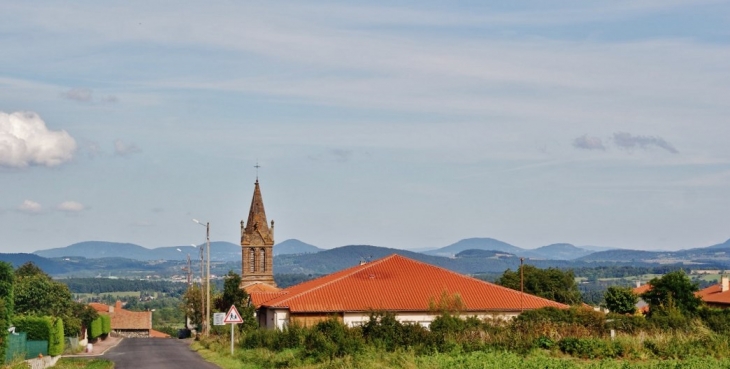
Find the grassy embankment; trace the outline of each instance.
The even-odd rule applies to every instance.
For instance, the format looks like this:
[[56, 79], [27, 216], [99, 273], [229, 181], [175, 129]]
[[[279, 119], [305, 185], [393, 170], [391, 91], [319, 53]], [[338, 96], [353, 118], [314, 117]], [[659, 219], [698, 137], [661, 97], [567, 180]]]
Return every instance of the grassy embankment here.
[[204, 359], [226, 369], [283, 368], [312, 369], [339, 368], [383, 369], [388, 368], [428, 369], [486, 368], [555, 369], [585, 368], [590, 369], [701, 369], [730, 368], [730, 359], [719, 359], [711, 357], [693, 357], [681, 360], [675, 359], [666, 360], [662, 359], [625, 360], [619, 359], [587, 360], [568, 357], [554, 357], [550, 352], [543, 350], [535, 350], [525, 355], [504, 351], [489, 351], [438, 353], [429, 355], [418, 355], [411, 350], [391, 352], [371, 348], [352, 356], [347, 356], [323, 362], [314, 362], [301, 359], [297, 350], [288, 350], [276, 352], [265, 349], [248, 349], [236, 348], [234, 356], [230, 355], [229, 348], [224, 339], [196, 342], [192, 346]]

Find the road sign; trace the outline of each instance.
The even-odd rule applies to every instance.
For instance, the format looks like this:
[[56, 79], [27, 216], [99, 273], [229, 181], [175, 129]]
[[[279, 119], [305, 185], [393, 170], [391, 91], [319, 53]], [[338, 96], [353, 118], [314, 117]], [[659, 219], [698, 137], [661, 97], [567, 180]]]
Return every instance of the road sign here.
[[224, 313], [214, 313], [214, 325], [225, 325], [224, 320], [226, 316], [226, 314]]
[[223, 322], [227, 324], [228, 323], [234, 324], [243, 323], [243, 320], [241, 316], [234, 305], [232, 305], [225, 317], [225, 318]]

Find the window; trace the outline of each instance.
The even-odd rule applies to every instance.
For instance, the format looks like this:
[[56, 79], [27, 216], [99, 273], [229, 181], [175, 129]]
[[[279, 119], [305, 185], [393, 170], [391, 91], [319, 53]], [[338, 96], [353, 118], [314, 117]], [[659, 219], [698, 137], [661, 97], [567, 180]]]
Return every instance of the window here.
[[249, 259], [250, 272], [255, 272], [256, 261], [256, 257], [254, 248], [250, 248], [250, 253], [249, 251], [250, 256]]
[[266, 270], [266, 255], [265, 250], [266, 249], [262, 248], [260, 250], [260, 262], [261, 264], [259, 269], [261, 270], [259, 271], [265, 272]]

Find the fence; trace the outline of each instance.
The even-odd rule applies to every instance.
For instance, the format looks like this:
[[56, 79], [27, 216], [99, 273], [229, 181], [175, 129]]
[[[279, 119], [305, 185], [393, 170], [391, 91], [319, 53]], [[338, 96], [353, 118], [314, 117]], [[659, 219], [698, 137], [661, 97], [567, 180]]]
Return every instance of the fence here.
[[48, 356], [48, 341], [32, 341], [28, 340], [26, 343], [26, 359], [30, 359], [38, 357], [39, 355]]
[[11, 362], [14, 358], [19, 357], [24, 359], [26, 355], [26, 347], [27, 335], [24, 331], [19, 333], [9, 333], [7, 337], [8, 341], [8, 345], [5, 354], [5, 363]]

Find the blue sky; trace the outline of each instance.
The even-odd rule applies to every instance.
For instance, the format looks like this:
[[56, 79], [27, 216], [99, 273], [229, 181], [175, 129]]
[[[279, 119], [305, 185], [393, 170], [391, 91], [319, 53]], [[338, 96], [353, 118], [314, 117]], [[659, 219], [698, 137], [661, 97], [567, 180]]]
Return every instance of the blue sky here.
[[212, 240], [238, 241], [240, 219], [247, 217], [257, 161], [267, 215], [276, 221], [276, 241], [295, 238], [326, 248], [358, 243], [405, 248], [441, 247], [467, 237], [493, 237], [528, 249], [556, 242], [642, 249], [675, 249], [711, 245], [729, 239], [730, 166], [730, 6], [723, 1], [676, 1], [552, 2], [317, 2], [199, 3], [130, 1], [116, 4], [93, 2], [5, 2], [0, 5], [0, 230], [0, 252], [28, 252], [89, 240], [129, 242], [151, 247], [202, 243], [205, 230], [190, 219], [210, 220]]

